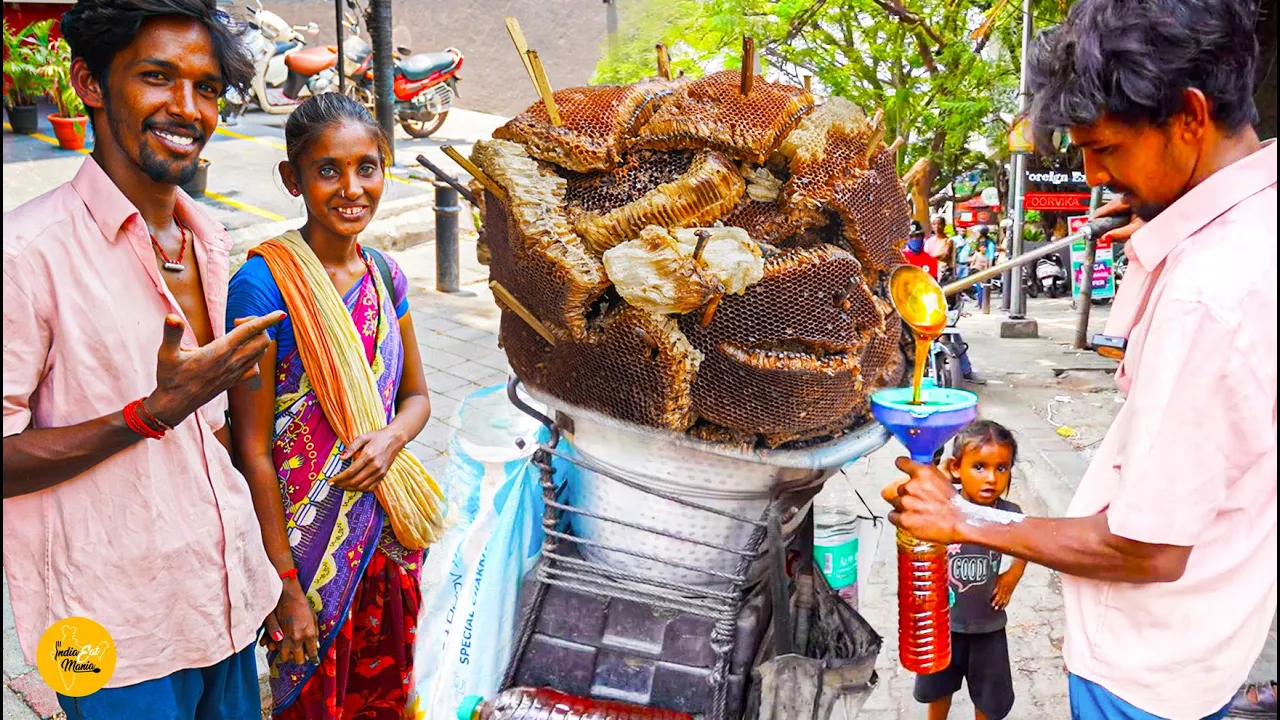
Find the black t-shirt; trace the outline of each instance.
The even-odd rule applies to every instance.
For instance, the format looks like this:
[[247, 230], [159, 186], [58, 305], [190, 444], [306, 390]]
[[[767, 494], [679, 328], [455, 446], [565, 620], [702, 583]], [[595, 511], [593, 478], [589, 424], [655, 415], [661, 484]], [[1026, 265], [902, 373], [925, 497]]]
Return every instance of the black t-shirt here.
[[[981, 546], [969, 544], [957, 544], [948, 547], [948, 562], [952, 600], [950, 619], [952, 631], [972, 634], [992, 632], [1005, 628], [1007, 621], [1006, 611], [992, 608], [992, 597], [1002, 558], [1002, 553]], [[1019, 505], [998, 498], [995, 509], [1021, 513]]]

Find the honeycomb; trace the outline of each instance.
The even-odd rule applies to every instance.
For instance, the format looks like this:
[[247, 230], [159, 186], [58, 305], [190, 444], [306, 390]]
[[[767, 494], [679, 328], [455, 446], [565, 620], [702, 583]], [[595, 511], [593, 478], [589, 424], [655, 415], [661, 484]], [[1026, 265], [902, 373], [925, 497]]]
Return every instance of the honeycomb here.
[[661, 81], [649, 81], [627, 86], [593, 86], [562, 89], [552, 94], [563, 123], [559, 126], [552, 125], [545, 104], [539, 101], [495, 131], [492, 137], [522, 143], [533, 157], [579, 172], [611, 169], [620, 162], [626, 139], [652, 116], [662, 98], [671, 94], [677, 84]]
[[782, 193], [783, 207], [789, 213], [802, 213], [827, 208], [835, 209], [843, 221], [844, 238], [868, 271], [884, 271], [904, 261], [901, 253], [910, 221], [910, 210], [906, 194], [896, 175], [893, 156], [883, 146], [883, 128], [878, 119], [870, 119], [854, 104], [842, 98], [831, 98], [801, 121], [779, 146], [779, 152], [789, 159], [790, 176]]
[[759, 242], [777, 245], [795, 244], [802, 246], [818, 244], [818, 239], [808, 237], [807, 231], [827, 224], [828, 218], [823, 212], [816, 210], [807, 210], [795, 212], [785, 212], [779, 200], [761, 202], [745, 196], [721, 221], [724, 225], [744, 228], [751, 237]]
[[513, 313], [504, 309], [500, 323], [500, 340], [518, 377], [562, 400], [633, 423], [679, 431], [687, 430], [693, 423], [691, 387], [703, 355], [691, 345], [674, 320], [618, 302], [607, 308], [593, 321], [587, 334], [581, 339], [561, 341], [552, 346]]
[[779, 152], [789, 159], [789, 177], [784, 193], [788, 207], [798, 209], [818, 209], [830, 205], [836, 193], [836, 187], [861, 175], [868, 167], [868, 148], [874, 146], [877, 132], [860, 109], [848, 100], [839, 97], [830, 99], [806, 117], [788, 134], [779, 147]]
[[860, 265], [852, 255], [831, 245], [815, 249], [796, 249], [777, 254], [766, 262], [763, 279], [740, 296], [725, 297], [705, 328], [697, 315], [681, 315], [680, 326], [691, 343], [706, 356], [693, 386], [694, 412], [701, 418], [730, 430], [768, 434], [794, 433], [827, 426], [846, 415], [864, 396], [861, 358], [869, 340], [884, 326], [882, 313], [863, 282]]
[[730, 70], [695, 81], [658, 81], [622, 88], [579, 88], [555, 93], [564, 125], [551, 128], [540, 102], [476, 147], [472, 160], [504, 190], [501, 197], [484, 193], [481, 245], [488, 251], [491, 279], [499, 281], [549, 330], [552, 344], [507, 307], [501, 311], [500, 341], [521, 380], [560, 399], [625, 421], [683, 432], [707, 441], [738, 447], [800, 447], [841, 435], [867, 420], [870, 392], [901, 383], [907, 366], [909, 335], [885, 298], [884, 273], [903, 261], [901, 250], [910, 221], [908, 198], [895, 173], [895, 157], [885, 149], [880, 124], [849, 102], [833, 98], [814, 110], [812, 97], [798, 88], [758, 81], [747, 97], [740, 95], [740, 73]]
[[840, 187], [833, 203], [844, 223], [844, 235], [854, 249], [855, 254], [864, 265], [875, 271], [885, 271], [906, 261], [901, 251], [907, 239], [911, 215], [906, 193], [896, 174], [894, 157], [888, 152], [883, 149], [872, 157], [869, 169], [854, 181]]
[[557, 337], [580, 337], [585, 335], [586, 309], [609, 285], [599, 258], [587, 251], [580, 238], [570, 229], [565, 213], [565, 180], [531, 158], [519, 144], [501, 140], [476, 142], [471, 159], [507, 192], [508, 204], [490, 196], [486, 197], [485, 244], [490, 254], [490, 274]]
[[631, 142], [631, 147], [657, 149], [716, 149], [756, 164], [763, 164], [781, 140], [814, 105], [813, 97], [801, 88], [770, 82], [757, 78], [750, 93], [744, 97], [740, 90], [742, 76], [739, 70], [725, 70], [688, 83], [666, 99]]
[[566, 198], [571, 219], [583, 212], [605, 213], [633, 202], [662, 185], [673, 181], [689, 171], [695, 154], [688, 152], [642, 151], [628, 153], [619, 167], [603, 172], [581, 173], [565, 170], [560, 173], [567, 179]]
[[604, 213], [585, 212], [575, 218], [573, 227], [593, 252], [600, 253], [621, 242], [638, 237], [640, 230], [649, 225], [676, 228], [709, 224], [734, 206], [745, 192], [745, 183], [733, 162], [719, 152], [699, 153], [692, 161], [689, 170], [671, 182], [665, 183], [646, 193], [636, 201]]

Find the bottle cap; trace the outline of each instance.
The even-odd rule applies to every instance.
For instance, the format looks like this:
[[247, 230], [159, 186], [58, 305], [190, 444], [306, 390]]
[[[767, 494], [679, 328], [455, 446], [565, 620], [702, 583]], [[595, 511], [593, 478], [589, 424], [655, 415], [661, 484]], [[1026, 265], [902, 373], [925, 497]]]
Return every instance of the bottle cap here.
[[465, 698], [459, 708], [456, 716], [458, 720], [473, 720], [476, 712], [485, 699], [481, 696], [472, 695]]

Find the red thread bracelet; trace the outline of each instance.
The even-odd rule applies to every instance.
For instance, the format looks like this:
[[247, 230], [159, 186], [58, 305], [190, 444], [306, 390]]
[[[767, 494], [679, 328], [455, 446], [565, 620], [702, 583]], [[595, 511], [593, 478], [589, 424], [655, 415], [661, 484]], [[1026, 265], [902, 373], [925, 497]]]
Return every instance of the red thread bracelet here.
[[172, 429], [172, 427], [160, 420], [145, 407], [145, 398], [138, 401], [138, 410], [140, 415], [153, 429], [157, 429], [162, 432], [166, 432]]
[[123, 410], [124, 419], [130, 430], [143, 437], [149, 439], [159, 439], [163, 437], [166, 432], [157, 429], [148, 424], [139, 414], [139, 409], [142, 404], [142, 400], [140, 399], [132, 402], [125, 406]]
[[287, 579], [292, 578], [296, 580], [298, 577], [298, 570], [296, 567], [279, 574], [280, 579], [284, 580]]

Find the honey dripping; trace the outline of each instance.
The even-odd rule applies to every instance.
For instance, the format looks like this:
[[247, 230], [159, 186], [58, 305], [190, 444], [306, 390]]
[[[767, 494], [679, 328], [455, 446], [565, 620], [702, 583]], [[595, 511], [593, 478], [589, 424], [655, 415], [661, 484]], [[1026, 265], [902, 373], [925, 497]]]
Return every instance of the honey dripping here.
[[511, 688], [489, 701], [479, 702], [477, 698], [469, 698], [457, 715], [460, 720], [693, 720], [691, 715], [675, 711], [637, 706], [623, 703], [572, 696], [549, 688]]

